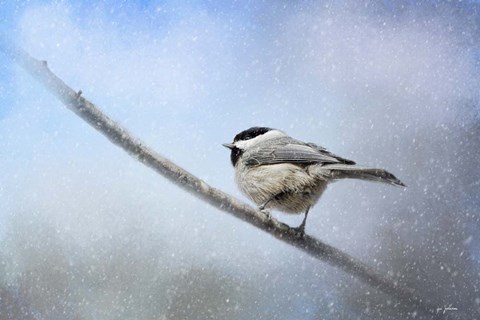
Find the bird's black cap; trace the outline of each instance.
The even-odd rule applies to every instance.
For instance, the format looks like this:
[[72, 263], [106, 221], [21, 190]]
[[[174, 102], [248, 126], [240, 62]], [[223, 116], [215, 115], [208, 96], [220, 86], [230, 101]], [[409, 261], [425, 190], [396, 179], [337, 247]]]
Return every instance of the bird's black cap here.
[[[269, 131], [273, 130], [272, 128], [264, 127], [252, 127], [239, 133], [235, 136], [233, 142], [250, 140]], [[236, 164], [243, 152], [244, 151], [238, 148], [233, 144], [227, 143], [229, 144], [223, 144], [223, 145], [231, 150], [231, 161], [234, 167]]]
[[243, 141], [252, 139], [269, 131], [273, 130], [272, 128], [264, 127], [252, 127], [239, 133], [234, 137], [234, 142], [239, 141]]

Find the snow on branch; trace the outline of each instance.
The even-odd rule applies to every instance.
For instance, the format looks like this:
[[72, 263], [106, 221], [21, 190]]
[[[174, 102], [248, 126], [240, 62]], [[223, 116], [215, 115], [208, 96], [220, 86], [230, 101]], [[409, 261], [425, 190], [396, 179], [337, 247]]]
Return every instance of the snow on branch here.
[[315, 238], [305, 234], [302, 238], [286, 225], [272, 217], [268, 217], [260, 211], [224, 192], [209, 185], [192, 174], [151, 149], [111, 119], [92, 103], [83, 97], [81, 91], [76, 92], [66, 84], [49, 69], [46, 61], [37, 60], [24, 51], [0, 39], [0, 50], [3, 51], [41, 83], [48, 90], [53, 94], [68, 108], [106, 137], [114, 144], [122, 148], [133, 157], [144, 164], [150, 167], [175, 184], [215, 207], [240, 219], [273, 236], [283, 242], [293, 246], [307, 253], [315, 258], [330, 264], [348, 273], [373, 287], [390, 295], [412, 309], [441, 317], [441, 314], [435, 314], [436, 307], [416, 295], [414, 290], [405, 287], [386, 276], [380, 274], [372, 268], [346, 253]]

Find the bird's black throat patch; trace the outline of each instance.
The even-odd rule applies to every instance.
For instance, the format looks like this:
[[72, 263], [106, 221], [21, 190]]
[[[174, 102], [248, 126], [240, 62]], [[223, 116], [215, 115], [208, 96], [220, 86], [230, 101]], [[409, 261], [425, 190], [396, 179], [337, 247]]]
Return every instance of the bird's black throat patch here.
[[231, 150], [231, 161], [233, 166], [237, 165], [236, 164], [243, 152], [244, 151], [236, 147], [233, 147]]

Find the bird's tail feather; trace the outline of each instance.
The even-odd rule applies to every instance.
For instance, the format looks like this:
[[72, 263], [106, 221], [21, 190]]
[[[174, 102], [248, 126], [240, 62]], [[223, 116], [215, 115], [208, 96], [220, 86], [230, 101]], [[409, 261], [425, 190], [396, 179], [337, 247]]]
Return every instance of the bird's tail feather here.
[[355, 165], [337, 164], [331, 164], [322, 167], [322, 169], [329, 169], [329, 178], [334, 179], [344, 179], [348, 178], [357, 179], [380, 182], [386, 183], [399, 186], [407, 186], [397, 178], [391, 173], [383, 169], [370, 168], [360, 167]]

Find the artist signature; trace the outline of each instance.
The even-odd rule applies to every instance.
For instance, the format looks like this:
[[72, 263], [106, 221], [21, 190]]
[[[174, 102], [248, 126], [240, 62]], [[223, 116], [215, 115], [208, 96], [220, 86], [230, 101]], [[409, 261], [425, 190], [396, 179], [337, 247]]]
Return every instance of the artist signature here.
[[452, 307], [452, 305], [447, 306], [441, 307], [436, 309], [436, 312], [437, 314], [441, 312], [443, 314], [444, 314], [448, 311], [456, 311], [459, 309], [455, 307]]

